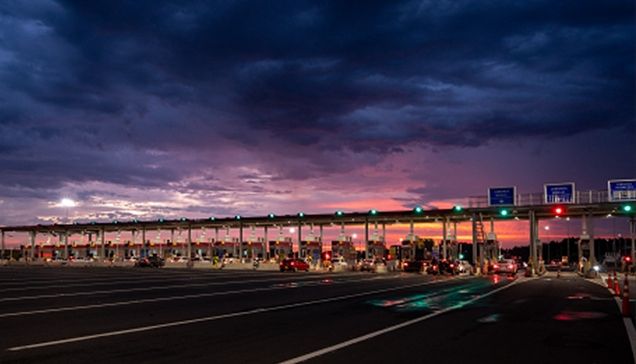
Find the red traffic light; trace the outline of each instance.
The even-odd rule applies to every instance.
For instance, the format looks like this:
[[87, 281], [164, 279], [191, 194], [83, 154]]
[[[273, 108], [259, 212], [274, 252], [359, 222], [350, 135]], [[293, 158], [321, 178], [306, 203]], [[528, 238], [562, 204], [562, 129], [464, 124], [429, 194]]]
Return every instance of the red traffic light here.
[[556, 216], [561, 216], [565, 211], [564, 207], [558, 206], [554, 208], [553, 211]]
[[631, 257], [629, 256], [625, 256], [624, 258], [625, 262], [630, 263], [631, 261]]

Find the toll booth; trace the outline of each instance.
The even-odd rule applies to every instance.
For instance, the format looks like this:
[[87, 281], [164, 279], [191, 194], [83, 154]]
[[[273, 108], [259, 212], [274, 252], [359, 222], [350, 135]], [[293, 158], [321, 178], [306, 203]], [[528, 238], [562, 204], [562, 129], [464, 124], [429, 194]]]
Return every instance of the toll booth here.
[[351, 237], [346, 237], [340, 240], [335, 240], [331, 242], [331, 250], [334, 257], [340, 256], [344, 257], [347, 262], [352, 262], [356, 260], [357, 254]]
[[284, 237], [281, 239], [269, 242], [269, 248], [270, 258], [275, 259], [278, 261], [293, 256], [293, 243], [290, 237]]
[[322, 244], [317, 241], [301, 241], [299, 253], [299, 258], [306, 258], [310, 257], [314, 261], [320, 260], [322, 249]]
[[222, 241], [214, 242], [214, 250], [213, 255], [221, 258], [225, 258], [234, 257], [235, 252], [238, 251], [240, 245], [238, 239], [229, 237], [231, 238], [227, 238]]
[[407, 261], [414, 260], [422, 260], [426, 259], [426, 254], [424, 247], [423, 240], [413, 233], [409, 233], [401, 242], [401, 248], [399, 252], [399, 259]]
[[242, 254], [243, 258], [249, 259], [262, 258], [266, 258], [266, 243], [263, 237], [258, 237], [253, 241], [243, 242], [243, 250]]
[[312, 262], [317, 262], [321, 260], [322, 248], [322, 242], [320, 236], [315, 236], [313, 232], [313, 225], [312, 228], [303, 241], [300, 242], [299, 251], [299, 257], [305, 259], [310, 258]]
[[498, 261], [500, 254], [500, 246], [495, 233], [491, 231], [491, 232], [487, 233], [486, 238], [483, 249], [484, 249], [484, 259], [488, 261]]
[[212, 254], [211, 250], [212, 242], [203, 242], [197, 241], [193, 243], [191, 252], [192, 252], [193, 257], [208, 258], [210, 254]]
[[124, 252], [124, 256], [123, 254], [124, 259], [129, 259], [137, 257], [137, 259], [140, 255], [139, 246], [130, 241], [128, 241], [125, 245]]
[[387, 250], [385, 245], [383, 241], [369, 241], [368, 243], [369, 259], [380, 259], [384, 257], [385, 257]]

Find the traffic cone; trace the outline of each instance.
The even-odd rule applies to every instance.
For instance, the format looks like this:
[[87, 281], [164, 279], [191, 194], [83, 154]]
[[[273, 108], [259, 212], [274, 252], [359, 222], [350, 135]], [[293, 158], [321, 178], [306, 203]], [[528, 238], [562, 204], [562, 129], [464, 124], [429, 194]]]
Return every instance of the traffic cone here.
[[611, 271], [609, 274], [608, 272], [607, 282], [608, 288], [612, 289], [613, 287], [613, 281]]
[[629, 297], [629, 285], [628, 276], [626, 273], [625, 277], [623, 291], [622, 307], [622, 311], [623, 317], [631, 317], [631, 307]]
[[614, 272], [614, 293], [616, 297], [620, 296], [620, 288], [618, 278], [615, 270]]

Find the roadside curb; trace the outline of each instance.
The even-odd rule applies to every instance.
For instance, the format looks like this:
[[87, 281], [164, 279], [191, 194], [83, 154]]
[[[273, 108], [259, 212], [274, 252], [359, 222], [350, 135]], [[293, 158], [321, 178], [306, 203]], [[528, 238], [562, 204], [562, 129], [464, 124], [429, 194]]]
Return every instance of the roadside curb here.
[[[631, 317], [623, 317], [623, 322], [626, 329], [632, 351], [633, 359], [636, 364], [636, 328], [633, 321]], [[605, 282], [606, 282], [608, 278], [607, 274], [599, 273], [597, 277], [588, 279], [587, 280], [592, 283], [597, 284], [605, 288], [614, 296], [613, 290], [609, 288]], [[617, 305], [620, 313], [622, 310], [622, 302], [620, 297], [612, 297]]]

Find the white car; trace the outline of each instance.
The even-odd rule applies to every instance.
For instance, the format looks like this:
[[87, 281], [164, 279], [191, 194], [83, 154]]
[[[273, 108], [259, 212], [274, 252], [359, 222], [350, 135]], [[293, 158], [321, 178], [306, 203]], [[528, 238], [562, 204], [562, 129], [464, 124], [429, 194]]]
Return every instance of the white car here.
[[344, 258], [345, 257], [339, 256], [338, 257], [334, 257], [331, 261], [330, 268], [331, 269], [335, 271], [339, 271], [346, 270], [348, 266], [348, 264]]
[[517, 273], [517, 265], [515, 261], [511, 259], [503, 259], [493, 264], [492, 269], [494, 274], [511, 274], [513, 275]]
[[464, 260], [460, 260], [458, 263], [458, 273], [461, 274], [471, 274], [473, 270], [473, 268], [471, 264], [468, 261]]

